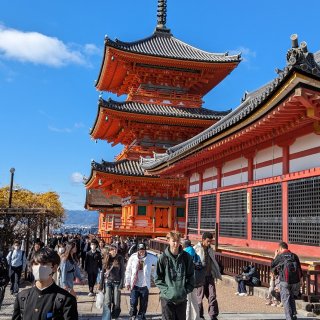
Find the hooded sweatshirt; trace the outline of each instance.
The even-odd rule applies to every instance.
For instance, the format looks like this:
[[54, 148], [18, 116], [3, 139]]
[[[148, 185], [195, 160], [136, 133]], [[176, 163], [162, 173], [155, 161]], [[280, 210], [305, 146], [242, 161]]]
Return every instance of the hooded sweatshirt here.
[[187, 253], [180, 248], [179, 252], [177, 256], [172, 255], [168, 247], [165, 251], [159, 258], [157, 263], [155, 284], [159, 288], [160, 292], [160, 297], [167, 300], [173, 302], [171, 303], [178, 304], [184, 302], [187, 298], [187, 294], [193, 291], [194, 285], [194, 267], [192, 257]]

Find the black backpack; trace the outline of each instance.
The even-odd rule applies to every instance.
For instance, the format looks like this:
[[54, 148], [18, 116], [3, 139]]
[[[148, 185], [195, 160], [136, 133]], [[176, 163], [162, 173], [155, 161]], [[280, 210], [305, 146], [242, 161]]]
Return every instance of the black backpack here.
[[299, 268], [299, 263], [295, 257], [295, 255], [291, 253], [285, 255], [285, 258], [282, 269], [284, 282], [285, 280], [288, 284], [292, 284], [299, 283], [302, 276], [300, 266]]
[[8, 284], [9, 280], [9, 266], [5, 257], [1, 256], [3, 257], [0, 257], [0, 286], [6, 286]]

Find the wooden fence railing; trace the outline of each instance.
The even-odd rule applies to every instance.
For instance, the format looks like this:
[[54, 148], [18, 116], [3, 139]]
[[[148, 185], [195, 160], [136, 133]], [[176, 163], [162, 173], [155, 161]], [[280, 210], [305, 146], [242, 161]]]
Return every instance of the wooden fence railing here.
[[[269, 287], [269, 278], [271, 266], [270, 267], [271, 263], [267, 261], [263, 261], [236, 256], [225, 254], [227, 253], [216, 252], [215, 255], [218, 262], [223, 266], [224, 270], [224, 274], [231, 276], [235, 276], [241, 273], [243, 267], [252, 264], [256, 267], [259, 272], [262, 286]], [[301, 291], [303, 300], [310, 302], [320, 302], [320, 270], [311, 270], [303, 269], [303, 279], [301, 287]], [[160, 253], [164, 251], [167, 246], [168, 246], [167, 241], [163, 240], [155, 239], [150, 239], [150, 249]]]

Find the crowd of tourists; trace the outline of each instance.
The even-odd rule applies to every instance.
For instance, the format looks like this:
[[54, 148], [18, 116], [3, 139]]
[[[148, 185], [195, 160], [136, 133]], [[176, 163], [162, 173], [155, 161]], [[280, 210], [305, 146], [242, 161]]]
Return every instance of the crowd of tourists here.
[[[7, 285], [11, 294], [16, 296], [12, 320], [50, 319], [78, 320], [76, 293], [74, 289], [74, 283], [84, 283], [84, 273], [87, 277], [88, 296], [96, 296], [96, 306], [103, 308], [102, 320], [118, 319], [121, 312], [121, 293], [123, 288], [130, 291], [130, 320], [146, 319], [149, 295], [152, 279], [159, 290], [163, 320], [197, 320], [204, 319], [203, 299], [208, 299], [208, 314], [211, 320], [218, 319], [219, 309], [216, 291], [216, 281], [221, 278], [222, 266], [216, 261], [214, 251], [211, 246], [213, 235], [208, 232], [204, 233], [200, 242], [192, 246], [190, 240], [181, 241], [180, 232], [172, 231], [167, 234], [168, 248], [159, 256], [148, 250], [147, 240], [114, 238], [112, 244], [106, 244], [103, 240], [93, 236], [67, 235], [53, 235], [46, 245], [37, 238], [27, 256], [20, 241], [16, 240], [6, 257], [0, 257], [0, 308]], [[286, 243], [281, 242], [272, 262], [270, 286], [266, 303], [270, 305], [283, 305], [287, 320], [297, 320], [295, 302], [295, 298], [299, 292], [302, 272], [298, 257], [289, 251]], [[246, 288], [260, 285], [259, 274], [254, 265], [243, 267], [243, 272], [235, 278], [238, 284], [237, 295], [243, 297], [247, 295]], [[22, 270], [27, 270], [27, 278], [33, 285], [29, 288], [18, 292]]]

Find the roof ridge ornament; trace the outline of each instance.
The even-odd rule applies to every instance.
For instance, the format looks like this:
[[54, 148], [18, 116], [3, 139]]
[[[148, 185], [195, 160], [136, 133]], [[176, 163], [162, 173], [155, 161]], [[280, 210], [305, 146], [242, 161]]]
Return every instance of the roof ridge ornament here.
[[157, 15], [157, 24], [156, 31], [169, 32], [171, 30], [166, 27], [167, 7], [167, 0], [158, 0]]
[[290, 67], [299, 67], [301, 70], [310, 72], [311, 73], [316, 75], [320, 75], [320, 67], [315, 60], [314, 57], [313, 53], [308, 52], [307, 43], [303, 41], [299, 47], [298, 40], [298, 36], [297, 34], [293, 34], [290, 38], [292, 43], [292, 48], [288, 50], [287, 55], [287, 66]]

